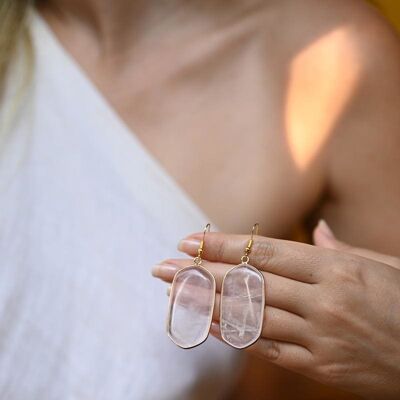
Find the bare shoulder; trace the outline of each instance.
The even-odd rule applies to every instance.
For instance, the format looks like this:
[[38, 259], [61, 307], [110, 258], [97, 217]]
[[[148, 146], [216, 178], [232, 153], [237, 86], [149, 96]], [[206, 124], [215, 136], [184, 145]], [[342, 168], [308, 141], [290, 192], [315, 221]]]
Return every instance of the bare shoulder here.
[[365, 140], [368, 135], [377, 137], [379, 127], [379, 134], [388, 136], [393, 135], [399, 136], [400, 116], [400, 36], [375, 7], [363, 0], [284, 0], [280, 3], [282, 19], [281, 23], [282, 39], [285, 55], [288, 81], [287, 92], [289, 119], [293, 120], [293, 131], [300, 122], [306, 127], [297, 135], [303, 135], [312, 132], [313, 137], [334, 135], [345, 139], [350, 133], [356, 137], [359, 132]]
[[[400, 124], [398, 111], [400, 98], [400, 46], [397, 34], [375, 8], [362, 0], [281, 0], [275, 3], [276, 37], [279, 35], [279, 43], [281, 47], [277, 54], [283, 59], [282, 64], [286, 74], [285, 107], [286, 132], [296, 163], [304, 170], [317, 156], [328, 158], [329, 162], [338, 162], [340, 157], [329, 158], [329, 143], [339, 140], [346, 143], [370, 136], [372, 141], [378, 137], [378, 124], [380, 132], [388, 136], [398, 134], [396, 129], [386, 129], [389, 125]], [[369, 142], [364, 142], [366, 148]]]
[[400, 46], [399, 37], [395, 30], [374, 6], [364, 0], [284, 0], [280, 3], [281, 13], [283, 20], [281, 26], [282, 34], [290, 41], [298, 46], [298, 50], [314, 44], [325, 38], [324, 46], [348, 56], [352, 55], [351, 59], [343, 58], [341, 63], [356, 62], [367, 71], [371, 68], [378, 68], [383, 66], [381, 57], [393, 66], [400, 61]]
[[396, 239], [400, 234], [400, 182], [399, 178], [400, 162], [400, 41], [398, 35], [377, 9], [362, 0], [282, 0], [275, 4], [281, 25], [276, 29], [280, 34], [287, 77], [285, 113], [286, 133], [296, 165], [304, 171], [323, 170], [323, 186], [326, 190], [323, 203], [318, 209], [319, 216], [327, 219], [339, 236], [351, 243], [395, 254], [399, 251]]
[[[333, 82], [326, 97], [330, 99], [333, 110], [338, 109], [331, 130], [332, 142], [343, 142], [347, 146], [361, 143], [366, 152], [380, 150], [384, 153], [394, 153], [397, 157], [400, 153], [399, 147], [392, 148], [393, 144], [400, 145], [400, 36], [375, 7], [363, 0], [299, 0], [297, 7], [302, 3], [309, 6], [309, 14], [305, 16], [306, 6], [299, 19], [304, 29], [307, 22], [310, 26], [320, 24], [320, 28], [309, 28], [315, 41], [311, 40], [306, 49], [312, 53], [304, 69], [313, 74], [316, 94], [327, 87], [326, 80]], [[352, 157], [349, 152], [342, 152], [342, 157]], [[342, 159], [336, 152], [333, 162]], [[320, 22], [312, 24], [312, 20]], [[385, 147], [385, 143], [391, 145]]]
[[[338, 234], [350, 242], [394, 254], [398, 254], [398, 245], [395, 239], [400, 233], [400, 182], [398, 174], [400, 167], [400, 41], [396, 32], [374, 7], [361, 0], [298, 0], [296, 4], [297, 17], [291, 34], [301, 36], [300, 32], [308, 26], [307, 37], [294, 53], [294, 70], [299, 67], [299, 82], [308, 77], [310, 95], [302, 98], [303, 103], [310, 103], [310, 126], [314, 122], [313, 139], [324, 144], [319, 147], [326, 166], [326, 184], [329, 194], [328, 199], [321, 208], [322, 216], [329, 220]], [[316, 97], [315, 101], [307, 99]]]

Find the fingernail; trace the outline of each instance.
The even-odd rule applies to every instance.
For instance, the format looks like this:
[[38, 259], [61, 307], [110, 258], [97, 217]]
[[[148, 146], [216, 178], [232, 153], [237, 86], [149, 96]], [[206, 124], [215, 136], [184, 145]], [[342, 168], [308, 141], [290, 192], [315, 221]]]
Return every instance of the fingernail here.
[[195, 239], [182, 239], [178, 244], [178, 250], [183, 252], [191, 254], [197, 251], [200, 245], [200, 241]]
[[330, 228], [324, 219], [320, 219], [318, 225], [318, 227], [321, 233], [326, 237], [332, 239], [336, 239], [335, 236]]
[[173, 279], [176, 273], [179, 268], [177, 265], [165, 263], [161, 263], [154, 266], [151, 271], [152, 275], [155, 277], [167, 279]]

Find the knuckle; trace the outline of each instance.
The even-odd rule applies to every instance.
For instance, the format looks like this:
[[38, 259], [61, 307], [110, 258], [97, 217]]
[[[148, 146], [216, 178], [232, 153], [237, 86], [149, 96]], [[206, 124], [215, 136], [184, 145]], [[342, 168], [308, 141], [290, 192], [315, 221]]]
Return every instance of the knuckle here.
[[335, 320], [340, 318], [342, 313], [341, 312], [340, 308], [337, 302], [334, 302], [325, 300], [321, 305], [322, 312], [325, 318], [334, 319], [336, 319]]
[[338, 291], [334, 296], [330, 296], [320, 301], [321, 318], [325, 321], [331, 325], [341, 321], [346, 321], [348, 313], [348, 305], [344, 295]]
[[257, 258], [258, 264], [261, 268], [267, 266], [270, 261], [274, 256], [275, 251], [275, 247], [273, 243], [269, 240], [259, 238], [259, 240], [255, 240], [253, 246], [253, 255]]
[[265, 340], [263, 348], [263, 353], [264, 357], [270, 361], [277, 361], [280, 357], [281, 353], [279, 345], [276, 341], [270, 340]]
[[325, 363], [318, 365], [315, 372], [317, 379], [321, 382], [325, 384], [331, 385], [335, 385], [337, 383], [342, 381], [344, 376], [346, 376], [349, 372], [349, 368], [345, 365], [340, 363], [336, 363], [328, 362], [330, 363]]
[[359, 260], [354, 258], [350, 258], [340, 264], [336, 264], [332, 271], [333, 276], [335, 281], [343, 285], [363, 285], [365, 282], [365, 270], [360, 264]]
[[221, 239], [220, 239], [215, 242], [215, 249], [214, 258], [217, 260], [222, 260], [224, 256], [225, 250], [225, 244], [223, 240]]

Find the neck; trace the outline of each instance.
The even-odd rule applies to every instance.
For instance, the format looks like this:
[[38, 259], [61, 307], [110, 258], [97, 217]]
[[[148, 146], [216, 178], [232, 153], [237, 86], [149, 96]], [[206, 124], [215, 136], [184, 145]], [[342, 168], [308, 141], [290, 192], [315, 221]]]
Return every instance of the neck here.
[[208, 29], [213, 26], [222, 24], [245, 13], [249, 8], [253, 8], [261, 2], [257, 0], [248, 1], [244, 0], [120, 0], [116, 1], [104, 0], [41, 0], [37, 6], [47, 19], [57, 19], [65, 24], [80, 24], [96, 38], [99, 42], [108, 47], [120, 47], [127, 44], [131, 45], [140, 38], [151, 36], [160, 38], [166, 33], [170, 34], [177, 31], [181, 36], [193, 30]]

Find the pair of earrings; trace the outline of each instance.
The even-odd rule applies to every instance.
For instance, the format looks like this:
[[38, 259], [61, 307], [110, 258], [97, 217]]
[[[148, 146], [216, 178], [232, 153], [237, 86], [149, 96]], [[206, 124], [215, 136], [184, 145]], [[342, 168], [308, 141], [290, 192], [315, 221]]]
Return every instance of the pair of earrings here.
[[[202, 266], [202, 254], [204, 247], [205, 233], [210, 231], [210, 224], [207, 224], [203, 232], [203, 236], [198, 249], [198, 253], [194, 260], [192, 265], [181, 270], [176, 273], [171, 287], [167, 325], [167, 331], [169, 336], [175, 344], [182, 348], [187, 349], [201, 344], [207, 339], [212, 320], [215, 302], [216, 284], [214, 276]], [[246, 348], [257, 341], [261, 334], [263, 321], [265, 302], [265, 288], [263, 275], [255, 268], [249, 264], [249, 257], [253, 243], [253, 235], [258, 233], [258, 224], [254, 224], [250, 239], [241, 258], [241, 263], [227, 271], [223, 279], [221, 291], [220, 306], [220, 326], [221, 336], [224, 341], [233, 347], [240, 349]]]

